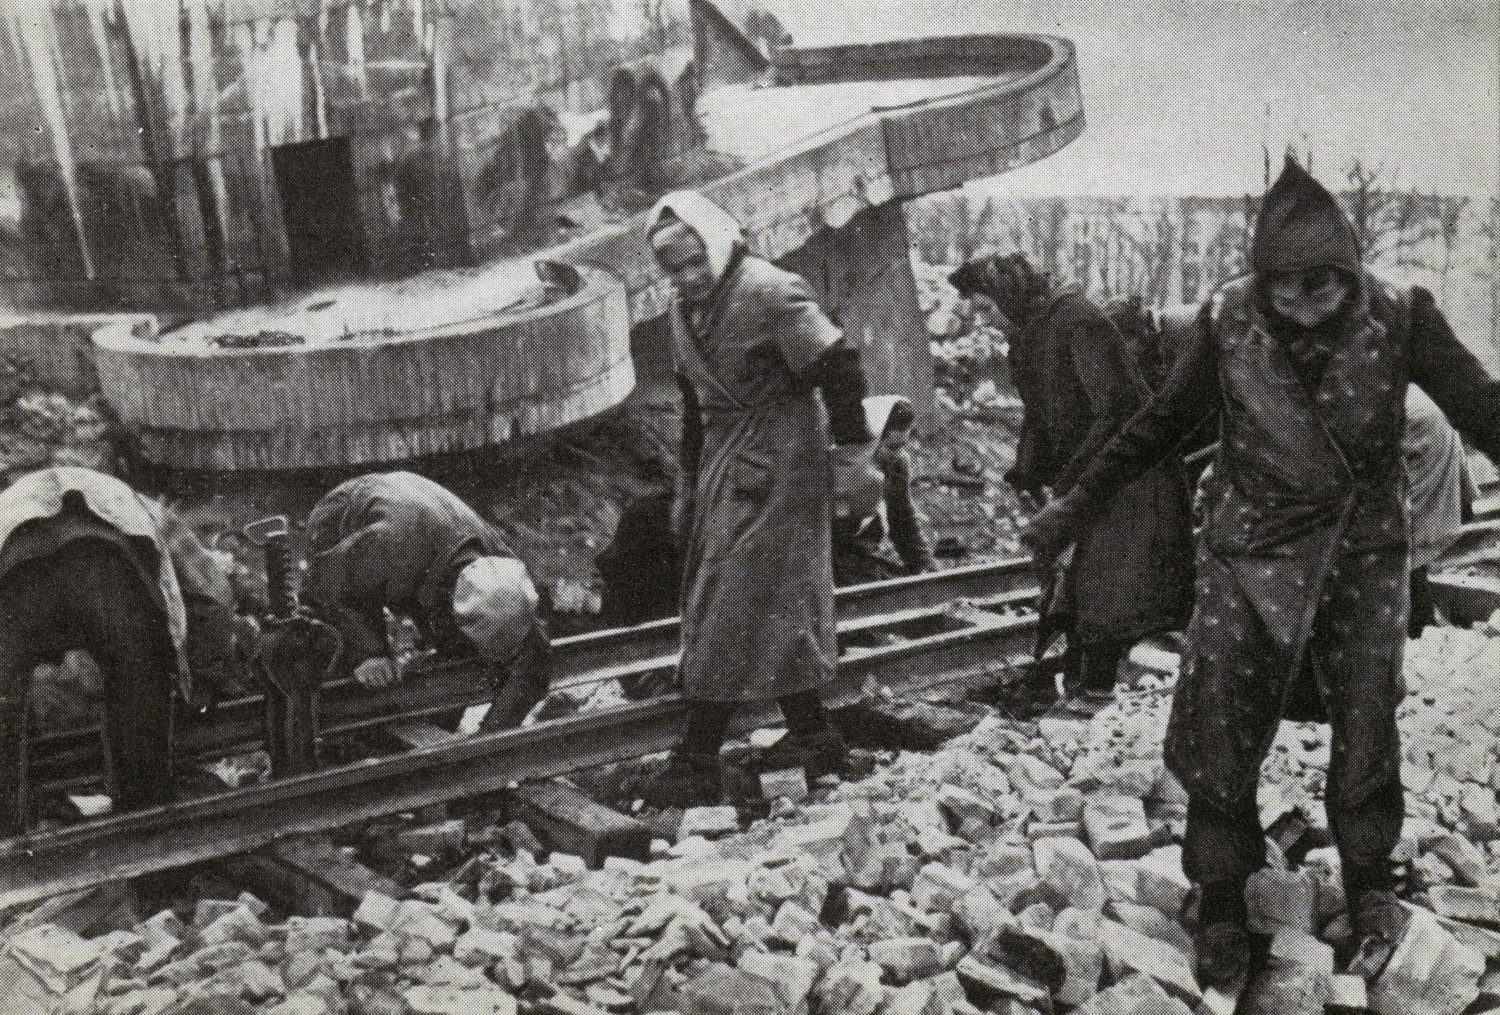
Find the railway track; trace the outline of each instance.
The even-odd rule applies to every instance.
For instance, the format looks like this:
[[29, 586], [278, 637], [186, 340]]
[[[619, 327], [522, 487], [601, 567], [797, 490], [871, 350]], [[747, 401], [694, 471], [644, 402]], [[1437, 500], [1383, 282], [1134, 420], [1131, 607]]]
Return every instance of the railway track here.
[[[281, 838], [329, 831], [358, 821], [493, 791], [522, 779], [546, 777], [666, 751], [679, 732], [684, 706], [675, 693], [633, 704], [587, 712], [512, 731], [472, 736], [146, 810], [97, 819], [0, 841], [0, 909], [99, 884], [255, 850]], [[1029, 561], [1012, 560], [840, 590], [838, 598], [841, 661], [832, 704], [852, 703], [873, 680], [901, 695], [998, 678], [1030, 662], [1037, 622]], [[340, 684], [328, 689], [321, 732], [326, 736], [429, 717], [488, 700], [487, 692], [459, 667], [418, 676], [391, 692], [375, 694]], [[676, 662], [677, 622], [669, 621], [558, 640], [553, 690], [586, 688], [607, 681], [669, 674]], [[259, 701], [247, 699], [224, 708], [205, 729], [184, 730], [179, 745], [181, 755], [223, 754], [255, 745], [259, 736]], [[38, 744], [37, 775], [45, 788], [47, 771], [81, 759], [94, 733], [84, 729]], [[741, 721], [752, 726], [772, 717], [747, 713]]]
[[[147, 810], [112, 816], [0, 841], [0, 910], [104, 883], [252, 851], [284, 838], [327, 832], [356, 822], [494, 791], [520, 780], [548, 777], [667, 751], [680, 730], [684, 707], [679, 696], [672, 692], [645, 701], [568, 716], [518, 730], [471, 736]], [[860, 699], [872, 680], [898, 694], [912, 695], [1002, 680], [1031, 662], [1037, 623], [1029, 560], [1017, 559], [841, 590], [838, 597], [841, 660], [830, 703], [836, 707]], [[582, 689], [612, 679], [668, 674], [675, 664], [677, 623], [669, 620], [559, 640], [553, 689]], [[488, 700], [468, 675], [456, 670], [419, 675], [402, 687], [379, 695], [338, 684], [329, 689], [323, 733], [329, 735], [431, 716]], [[1460, 623], [1486, 618], [1500, 605], [1500, 578], [1435, 578], [1434, 593]], [[189, 731], [184, 753], [204, 752], [217, 735], [219, 753], [253, 745], [258, 737], [257, 700], [230, 705], [208, 731]], [[43, 745], [39, 768], [56, 765], [68, 738]], [[740, 716], [742, 729], [780, 718], [770, 709]], [[75, 751], [88, 731], [69, 733]]]

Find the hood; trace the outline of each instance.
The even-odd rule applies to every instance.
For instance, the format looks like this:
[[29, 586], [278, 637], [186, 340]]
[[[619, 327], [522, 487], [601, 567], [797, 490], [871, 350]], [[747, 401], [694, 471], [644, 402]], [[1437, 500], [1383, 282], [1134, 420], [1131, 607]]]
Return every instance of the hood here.
[[535, 622], [539, 597], [527, 571], [519, 560], [485, 555], [475, 560], [462, 569], [456, 581], [452, 599], [455, 622], [483, 658], [505, 662], [513, 657]]
[[658, 200], [649, 213], [647, 224], [648, 236], [664, 219], [675, 218], [681, 221], [700, 237], [706, 248], [709, 265], [716, 280], [722, 278], [736, 247], [745, 243], [743, 226], [729, 213], [696, 191], [675, 191]]
[[1013, 325], [1024, 328], [1033, 315], [1046, 305], [1054, 292], [1048, 273], [1037, 271], [1023, 254], [1012, 253], [1004, 255], [992, 255], [966, 263], [949, 275], [949, 281], [962, 296], [968, 297], [976, 292], [988, 297]]
[[910, 405], [909, 399], [902, 396], [872, 396], [864, 399], [862, 404], [867, 425], [876, 442], [880, 440], [891, 415], [896, 405], [904, 403]]
[[1250, 255], [1250, 267], [1257, 273], [1280, 273], [1319, 267], [1335, 267], [1357, 276], [1361, 269], [1361, 253], [1355, 231], [1334, 196], [1289, 155], [1280, 176], [1264, 196], [1256, 221]]

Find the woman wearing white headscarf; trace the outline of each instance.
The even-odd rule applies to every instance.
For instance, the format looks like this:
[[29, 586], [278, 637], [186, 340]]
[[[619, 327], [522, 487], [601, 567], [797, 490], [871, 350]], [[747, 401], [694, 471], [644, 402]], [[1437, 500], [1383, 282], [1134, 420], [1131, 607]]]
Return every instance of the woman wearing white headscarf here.
[[[681, 192], [665, 196], [650, 213], [648, 230], [653, 253], [677, 292], [672, 313], [674, 359], [684, 399], [683, 476], [674, 515], [687, 542], [681, 602], [683, 691], [690, 704], [688, 723], [667, 770], [653, 787], [654, 802], [687, 806], [718, 798], [718, 753], [734, 711], [740, 703], [777, 699], [788, 721], [788, 734], [764, 761], [766, 767], [802, 765], [812, 775], [841, 768], [845, 748], [829, 722], [818, 691], [833, 678], [836, 664], [830, 524], [834, 512], [863, 513], [879, 497], [879, 473], [855, 466], [841, 472], [839, 448], [870, 443], [861, 403], [865, 393], [857, 353], [819, 307], [806, 281], [748, 253], [741, 227], [733, 217], [697, 193]], [[839, 505], [835, 486], [846, 487], [852, 502]], [[841, 482], [844, 472], [861, 474], [864, 484]]]

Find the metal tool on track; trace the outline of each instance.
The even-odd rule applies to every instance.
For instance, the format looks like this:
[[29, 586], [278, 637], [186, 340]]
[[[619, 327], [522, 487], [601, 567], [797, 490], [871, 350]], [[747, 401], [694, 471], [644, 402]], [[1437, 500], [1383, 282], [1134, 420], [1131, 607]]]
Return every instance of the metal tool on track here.
[[307, 613], [298, 603], [294, 579], [289, 525], [286, 516], [273, 516], [249, 524], [242, 529], [245, 538], [264, 552], [271, 614], [265, 626], [257, 654], [257, 667], [264, 689], [264, 740], [274, 776], [300, 775], [317, 769], [318, 708], [319, 690], [333, 672], [342, 654], [343, 642], [337, 630]]

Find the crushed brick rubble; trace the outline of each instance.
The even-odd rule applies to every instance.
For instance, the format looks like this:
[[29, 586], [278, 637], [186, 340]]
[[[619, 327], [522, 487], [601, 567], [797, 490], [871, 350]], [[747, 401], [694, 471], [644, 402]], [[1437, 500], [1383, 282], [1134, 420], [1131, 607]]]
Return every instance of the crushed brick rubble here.
[[115, 1015], [635, 1015], [675, 1011], [696, 1015], [1020, 1015], [1051, 1012], [1102, 1015], [1251, 1012], [1269, 1015], [1370, 1010], [1386, 1015], [1444, 1015], [1500, 1009], [1500, 880], [1497, 871], [1500, 702], [1485, 685], [1500, 669], [1500, 638], [1487, 626], [1433, 629], [1407, 653], [1408, 697], [1402, 710], [1408, 813], [1400, 855], [1413, 919], [1394, 953], [1347, 966], [1349, 926], [1320, 798], [1329, 745], [1325, 728], [1285, 725], [1266, 766], [1260, 801], [1273, 863], [1253, 879], [1249, 894], [1254, 929], [1274, 936], [1269, 966], [1239, 998], [1200, 988], [1195, 979], [1180, 842], [1186, 797], [1160, 761], [1171, 679], [1147, 676], [1096, 716], [1017, 722], [990, 715], [935, 752], [888, 754], [874, 775], [857, 782], [781, 780], [788, 793], [746, 829], [734, 808], [701, 808], [682, 813], [673, 838], [654, 841], [650, 862], [609, 856], [594, 870], [576, 856], [545, 852], [524, 826], [473, 828], [452, 820], [402, 835], [408, 848], [466, 848], [472, 855], [452, 881], [419, 885], [404, 899], [369, 891], [351, 918], [292, 916], [277, 923], [258, 899], [201, 900], [193, 913], [164, 912], [89, 940], [32, 914], [7, 927], [0, 956], [0, 985], [9, 1015], [58, 1012]]

